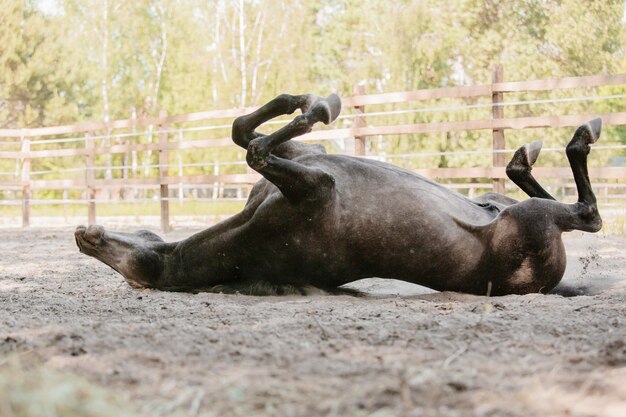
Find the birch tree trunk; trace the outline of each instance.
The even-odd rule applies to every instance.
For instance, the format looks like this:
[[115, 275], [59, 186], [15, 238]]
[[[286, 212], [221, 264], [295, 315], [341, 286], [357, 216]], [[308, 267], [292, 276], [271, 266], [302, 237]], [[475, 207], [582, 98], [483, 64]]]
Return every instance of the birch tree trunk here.
[[163, 70], [167, 52], [168, 40], [167, 21], [171, 12], [171, 8], [166, 9], [162, 0], [157, 6], [160, 22], [160, 34], [161, 48], [156, 66], [156, 78], [154, 86], [151, 113], [155, 116], [158, 106], [158, 97], [160, 89]]
[[261, 9], [257, 14], [257, 18], [255, 22], [255, 27], [257, 30], [257, 35], [255, 53], [255, 60], [254, 67], [252, 75], [250, 96], [252, 100], [250, 104], [252, 105], [256, 104], [257, 98], [257, 85], [258, 75], [260, 68], [263, 64], [261, 60], [261, 52], [263, 44], [263, 37], [265, 22], [265, 9]]
[[110, 120], [109, 97], [108, 72], [109, 31], [109, 12], [110, 0], [103, 0], [102, 29], [101, 33], [102, 41], [102, 52], [101, 56], [102, 72], [102, 84], [101, 86], [103, 102], [103, 119], [106, 124]]
[[245, 36], [245, 25], [244, 4], [244, 0], [239, 0], [238, 6], [239, 30], [239, 55], [240, 61], [241, 83], [241, 91], [240, 106], [245, 107], [247, 95], [247, 76], [246, 59]]
[[[102, 21], [102, 29], [101, 33], [102, 39], [102, 63], [102, 87], [103, 109], [103, 119], [106, 124], [110, 121], [109, 85], [108, 79], [109, 77], [109, 62], [108, 58], [109, 52], [109, 16], [110, 0], [103, 0]], [[111, 152], [105, 152], [105, 179], [112, 179], [112, 170], [111, 168], [112, 162]], [[111, 131], [108, 127], [106, 131], [106, 136], [104, 140], [104, 146], [108, 148], [111, 144], [110, 135]], [[107, 199], [110, 199], [111, 195], [111, 189], [106, 189]]]
[[[160, 36], [159, 35], [160, 50], [157, 52], [157, 42], [153, 46], [153, 55], [155, 58], [155, 76], [153, 88], [153, 93], [150, 104], [150, 116], [155, 116], [158, 108], [158, 99], [161, 83], [163, 70], [167, 53], [168, 30], [167, 23], [172, 7], [165, 7], [163, 0], [160, 0], [155, 6], [159, 20]], [[144, 170], [145, 176], [149, 176], [149, 167], [151, 163], [152, 151], [148, 149], [144, 163], [145, 167]], [[148, 128], [148, 142], [150, 145], [153, 141], [153, 132], [154, 128], [151, 124]]]

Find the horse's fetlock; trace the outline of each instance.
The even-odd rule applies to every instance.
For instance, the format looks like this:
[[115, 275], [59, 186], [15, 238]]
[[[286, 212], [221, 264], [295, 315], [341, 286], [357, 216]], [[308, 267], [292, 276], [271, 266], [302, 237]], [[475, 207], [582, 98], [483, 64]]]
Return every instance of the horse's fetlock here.
[[572, 140], [566, 147], [566, 155], [569, 157], [581, 155], [581, 154], [586, 155], [590, 153], [591, 146], [585, 141], [581, 140]]
[[518, 163], [518, 164], [511, 163], [507, 166], [505, 170], [506, 173], [509, 178], [514, 179], [520, 178], [524, 178], [531, 172], [531, 168]]

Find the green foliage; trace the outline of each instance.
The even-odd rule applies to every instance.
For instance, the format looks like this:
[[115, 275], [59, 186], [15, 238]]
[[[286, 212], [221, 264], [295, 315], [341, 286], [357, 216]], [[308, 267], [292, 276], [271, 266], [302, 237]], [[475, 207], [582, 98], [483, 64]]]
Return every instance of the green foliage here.
[[[132, 0], [0, 0], [0, 128], [17, 128], [158, 115], [162, 110], [172, 114], [262, 104], [281, 92], [352, 95], [355, 83], [364, 85], [367, 93], [398, 91], [489, 83], [493, 64], [503, 63], [506, 81], [626, 72], [624, 0], [579, 1], [510, 0], [397, 0]], [[449, 110], [464, 105], [490, 104], [488, 99], [440, 100], [368, 107], [366, 111], [419, 110], [400, 114], [368, 117], [368, 125], [425, 123], [489, 118], [491, 107]], [[491, 135], [487, 131], [369, 137], [369, 150], [388, 154], [489, 149]], [[506, 117], [626, 111], [623, 99], [518, 105], [504, 108]], [[98, 170], [95, 178], [131, 178], [156, 173], [155, 168], [141, 168], [159, 162], [154, 151], [131, 155], [97, 155], [96, 165], [134, 166], [130, 169]], [[489, 166], [492, 156], [468, 154], [394, 158], [390, 161], [406, 167]], [[242, 157], [240, 148], [171, 152], [169, 164], [229, 161]], [[34, 179], [80, 178], [85, 173], [58, 170], [81, 165], [81, 158], [58, 158], [33, 161], [32, 171], [57, 171], [33, 175]], [[507, 131], [507, 148], [542, 137], [547, 147], [564, 146], [568, 133], [565, 129]], [[625, 94], [624, 85], [604, 88], [505, 95], [508, 101], [616, 94]], [[605, 129], [602, 144], [626, 143], [624, 127]], [[185, 140], [229, 137], [229, 128], [185, 134]], [[137, 137], [115, 139], [117, 144], [155, 142], [156, 134], [145, 132]], [[565, 165], [563, 153], [545, 152], [538, 164]], [[188, 175], [217, 173], [212, 166], [179, 168]], [[33, 146], [33, 150], [84, 146], [81, 142]], [[244, 165], [219, 166], [220, 174], [245, 173]], [[0, 160], [0, 172], [16, 172], [14, 160]], [[593, 162], [610, 163], [611, 153], [595, 152]], [[112, 144], [105, 132], [98, 132], [97, 147]], [[350, 120], [339, 120], [336, 125], [350, 126]], [[59, 198], [59, 190], [47, 196]], [[425, 111], [433, 107], [447, 110]], [[179, 140], [173, 133], [168, 140]], [[229, 125], [230, 120], [217, 121]]]
[[90, 83], [88, 74], [77, 62], [80, 58], [81, 51], [70, 35], [70, 28], [59, 19], [50, 19], [37, 10], [33, 3], [10, 0], [0, 0], [3, 20], [0, 29], [0, 69], [0, 127], [26, 127], [67, 123], [91, 116], [91, 109], [95, 104], [95, 98], [89, 88]]
[[158, 114], [163, 108], [171, 114], [224, 107], [258, 105], [281, 92], [336, 91], [347, 96], [356, 82], [366, 83], [368, 93], [489, 82], [492, 64], [503, 63], [509, 80], [519, 80], [625, 71], [623, 1], [612, 0], [592, 1], [565, 0], [557, 2], [537, 0], [455, 0], [444, 2], [429, 0], [404, 0], [393, 2], [378, 0], [299, 0], [291, 1], [247, 0], [61, 0], [41, 2], [37, 0], [0, 0], [3, 24], [0, 30], [0, 126], [23, 127], [68, 123], [91, 119], [109, 119]]

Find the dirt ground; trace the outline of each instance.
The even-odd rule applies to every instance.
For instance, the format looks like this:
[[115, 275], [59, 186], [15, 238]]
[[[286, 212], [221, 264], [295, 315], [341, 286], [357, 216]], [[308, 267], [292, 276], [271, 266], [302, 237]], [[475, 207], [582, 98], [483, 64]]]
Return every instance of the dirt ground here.
[[[57, 229], [0, 230], [0, 356], [17, 353], [25, 361], [37, 361], [47, 368], [73, 373], [130, 400], [142, 414], [152, 416], [530, 416], [626, 416], [626, 237], [574, 233], [567, 236], [568, 270], [557, 294], [490, 298], [448, 293], [435, 293], [416, 286], [389, 280], [365, 280], [353, 285], [371, 294], [362, 298], [343, 296], [265, 297], [212, 294], [187, 294], [131, 289], [117, 273], [92, 258], [79, 254], [70, 228]], [[175, 241], [195, 231], [183, 229], [164, 237]]]

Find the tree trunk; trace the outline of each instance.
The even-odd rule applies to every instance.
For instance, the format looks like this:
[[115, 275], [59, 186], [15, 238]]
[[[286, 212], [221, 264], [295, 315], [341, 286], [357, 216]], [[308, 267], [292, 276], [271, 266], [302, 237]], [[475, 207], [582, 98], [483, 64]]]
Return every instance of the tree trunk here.
[[240, 106], [245, 108], [247, 96], [247, 77], [246, 58], [245, 37], [244, 30], [245, 32], [244, 11], [244, 0], [239, 0], [238, 14], [239, 22], [239, 49], [241, 80], [241, 91]]

